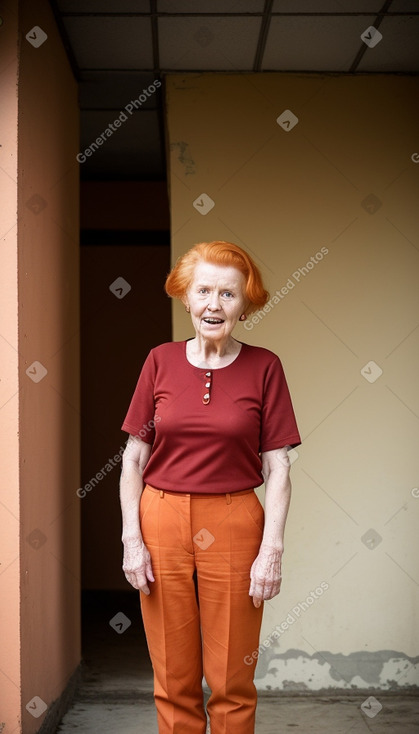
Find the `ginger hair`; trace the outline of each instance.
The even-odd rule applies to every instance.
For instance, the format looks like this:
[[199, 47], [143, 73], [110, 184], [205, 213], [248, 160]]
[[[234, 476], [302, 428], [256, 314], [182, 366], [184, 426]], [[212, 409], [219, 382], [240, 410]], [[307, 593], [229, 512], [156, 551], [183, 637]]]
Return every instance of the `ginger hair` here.
[[209, 243], [203, 242], [195, 245], [179, 258], [167, 277], [165, 284], [165, 291], [171, 297], [183, 300], [193, 279], [194, 271], [198, 262], [202, 261], [219, 265], [236, 267], [244, 276], [246, 283], [244, 296], [250, 306], [245, 310], [250, 313], [264, 306], [269, 298], [269, 294], [264, 288], [260, 271], [251, 257], [241, 248], [236, 244], [224, 241], [214, 241]]

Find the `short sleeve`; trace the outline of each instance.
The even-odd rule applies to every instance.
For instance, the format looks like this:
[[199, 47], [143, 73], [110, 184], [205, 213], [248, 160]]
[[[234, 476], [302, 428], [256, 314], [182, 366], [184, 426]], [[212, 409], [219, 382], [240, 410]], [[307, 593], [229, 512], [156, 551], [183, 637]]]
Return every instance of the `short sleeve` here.
[[261, 422], [260, 451], [263, 452], [287, 446], [295, 447], [301, 444], [301, 440], [298, 429], [291, 399], [283, 368], [279, 358], [275, 357], [269, 365], [265, 376]]
[[154, 442], [155, 434], [154, 424], [155, 406], [154, 399], [155, 389], [156, 367], [155, 361], [153, 355], [153, 350], [151, 350], [144, 363], [127, 413], [123, 423], [121, 429], [133, 435], [139, 436], [145, 442], [151, 444]]

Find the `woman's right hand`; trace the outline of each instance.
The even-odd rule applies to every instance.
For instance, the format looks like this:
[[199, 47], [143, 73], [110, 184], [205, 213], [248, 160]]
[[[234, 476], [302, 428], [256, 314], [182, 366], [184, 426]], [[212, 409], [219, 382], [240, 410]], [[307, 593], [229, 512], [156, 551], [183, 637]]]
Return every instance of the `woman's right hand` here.
[[134, 588], [143, 592], [144, 594], [149, 595], [150, 591], [147, 581], [151, 582], [155, 581], [152, 570], [151, 559], [149, 552], [143, 541], [138, 541], [134, 542], [124, 542], [124, 552], [122, 568], [128, 581]]

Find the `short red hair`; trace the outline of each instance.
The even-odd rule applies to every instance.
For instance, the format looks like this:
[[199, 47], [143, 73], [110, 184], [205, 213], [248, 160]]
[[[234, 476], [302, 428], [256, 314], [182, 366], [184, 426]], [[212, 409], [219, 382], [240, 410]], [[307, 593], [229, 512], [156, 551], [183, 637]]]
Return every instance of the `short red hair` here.
[[236, 267], [244, 276], [246, 281], [245, 296], [250, 305], [249, 313], [263, 307], [269, 299], [269, 294], [264, 288], [260, 272], [254, 261], [244, 250], [234, 243], [222, 241], [215, 241], [207, 243], [199, 243], [194, 246], [178, 259], [175, 265], [167, 277], [165, 284], [166, 293], [172, 297], [182, 299], [185, 295], [193, 279], [195, 267], [199, 261], [220, 265]]

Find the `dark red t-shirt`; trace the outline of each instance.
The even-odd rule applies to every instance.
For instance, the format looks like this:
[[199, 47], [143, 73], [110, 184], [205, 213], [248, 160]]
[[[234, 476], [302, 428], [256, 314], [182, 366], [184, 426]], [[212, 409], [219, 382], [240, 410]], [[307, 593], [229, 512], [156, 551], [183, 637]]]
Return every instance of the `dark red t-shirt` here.
[[[152, 452], [143, 474], [144, 482], [158, 489], [192, 493], [224, 493], [259, 487], [263, 482], [260, 453], [286, 446], [296, 447], [301, 443], [289, 392], [280, 360], [274, 353], [264, 348], [251, 346], [243, 343], [239, 354], [231, 364], [222, 368], [209, 370], [193, 366], [186, 357], [186, 341], [165, 343], [151, 350], [144, 363], [122, 429], [152, 445]], [[211, 397], [206, 405], [204, 400], [208, 393]]]

